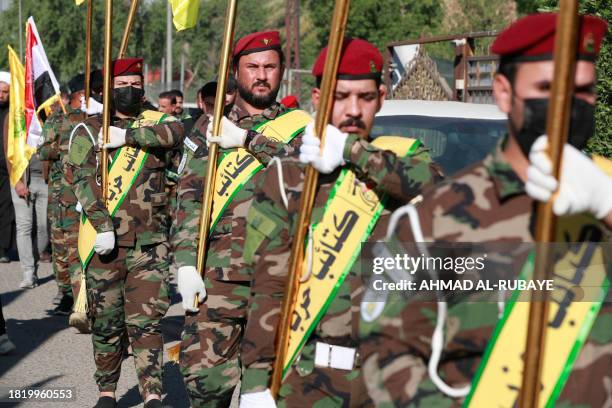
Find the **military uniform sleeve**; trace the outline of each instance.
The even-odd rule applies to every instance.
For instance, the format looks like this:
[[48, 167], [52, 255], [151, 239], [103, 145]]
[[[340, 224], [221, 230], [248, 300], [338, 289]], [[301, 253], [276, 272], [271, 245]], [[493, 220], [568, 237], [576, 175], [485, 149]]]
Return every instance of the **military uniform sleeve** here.
[[[285, 156], [291, 153], [293, 150], [290, 143], [284, 143], [276, 141], [249, 129], [247, 137], [247, 148], [265, 167], [275, 156]], [[302, 134], [300, 133], [292, 140], [294, 140]]]
[[190, 135], [184, 139], [183, 152], [177, 171], [178, 177], [175, 223], [172, 233], [172, 243], [174, 250], [177, 267], [188, 266], [196, 266], [199, 226], [207, 162], [206, 158], [208, 154], [205, 137], [200, 131], [198, 127], [194, 127]]
[[49, 117], [43, 126], [42, 133], [43, 142], [38, 150], [39, 159], [43, 161], [53, 161], [59, 159], [59, 145], [60, 133], [61, 117], [55, 114]]
[[[80, 127], [76, 132], [73, 138], [68, 155], [68, 163], [72, 171], [73, 181], [73, 190], [78, 201], [81, 203], [83, 211], [98, 233], [102, 232], [111, 231], [114, 229], [111, 217], [101, 197], [101, 190], [96, 181], [96, 177], [98, 170], [98, 164], [96, 158], [96, 151], [94, 147], [94, 142], [84, 128]], [[92, 132], [92, 135], [97, 134], [97, 132]]]
[[178, 121], [172, 121], [150, 126], [143, 127], [132, 129], [128, 129], [126, 133], [126, 143], [128, 146], [143, 147], [153, 147], [170, 148], [177, 147], [183, 139], [184, 128], [182, 123]]
[[249, 302], [247, 323], [241, 347], [241, 358], [244, 369], [241, 388], [241, 393], [251, 393], [265, 390], [269, 385], [273, 364], [276, 357], [275, 338], [286, 280], [292, 240], [292, 222], [299, 205], [299, 188], [294, 189], [290, 186], [300, 187], [302, 180], [302, 171], [296, 166], [283, 166], [286, 191], [289, 202], [289, 210], [285, 207], [281, 198], [277, 165], [267, 169], [263, 176], [247, 218], [247, 226], [245, 254], [245, 262], [252, 268], [251, 295]]
[[350, 134], [347, 139], [344, 152], [344, 159], [353, 165], [359, 179], [366, 182], [371, 182], [383, 189], [386, 193], [395, 198], [405, 202], [409, 201], [419, 193], [425, 185], [442, 180], [442, 171], [431, 159], [428, 149], [421, 146], [412, 153], [405, 157], [400, 157], [389, 151], [380, 149], [356, 135]]

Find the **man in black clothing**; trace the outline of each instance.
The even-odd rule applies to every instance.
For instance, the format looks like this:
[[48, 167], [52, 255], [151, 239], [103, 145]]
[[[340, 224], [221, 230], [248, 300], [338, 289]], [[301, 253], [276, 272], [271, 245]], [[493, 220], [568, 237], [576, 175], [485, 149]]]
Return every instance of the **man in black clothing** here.
[[10, 74], [7, 72], [0, 72], [0, 171], [0, 214], [3, 214], [0, 218], [0, 263], [9, 263], [8, 251], [12, 244], [14, 233], [14, 211], [11, 196], [10, 184], [6, 164], [6, 154], [5, 137], [4, 132], [8, 132], [8, 121], [4, 119], [8, 117], [9, 107]]

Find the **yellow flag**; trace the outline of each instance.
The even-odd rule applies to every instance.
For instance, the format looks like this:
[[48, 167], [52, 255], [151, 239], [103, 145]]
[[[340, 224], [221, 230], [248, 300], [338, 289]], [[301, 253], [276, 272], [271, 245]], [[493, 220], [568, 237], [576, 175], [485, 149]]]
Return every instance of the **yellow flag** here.
[[25, 72], [19, 58], [12, 48], [8, 46], [10, 73], [10, 101], [7, 149], [7, 160], [10, 165], [10, 183], [13, 187], [22, 176], [29, 163], [31, 156], [35, 153], [36, 149], [26, 144], [26, 136], [25, 105], [24, 101], [25, 89]]
[[75, 0], [77, 6], [79, 6], [85, 2], [85, 0]]
[[200, 0], [169, 0], [172, 8], [174, 27], [179, 31], [193, 27], [196, 25]]

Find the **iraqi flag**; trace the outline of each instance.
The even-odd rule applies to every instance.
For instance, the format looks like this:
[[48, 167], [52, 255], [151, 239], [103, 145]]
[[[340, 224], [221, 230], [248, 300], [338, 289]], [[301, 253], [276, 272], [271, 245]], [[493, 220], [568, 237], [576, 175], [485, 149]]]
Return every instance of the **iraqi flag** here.
[[33, 17], [28, 18], [26, 28], [25, 82], [25, 109], [27, 136], [27, 144], [31, 146], [38, 146], [42, 140], [42, 127], [38, 115], [40, 111], [51, 106], [60, 99], [60, 89], [59, 84], [51, 68], [38, 33]]

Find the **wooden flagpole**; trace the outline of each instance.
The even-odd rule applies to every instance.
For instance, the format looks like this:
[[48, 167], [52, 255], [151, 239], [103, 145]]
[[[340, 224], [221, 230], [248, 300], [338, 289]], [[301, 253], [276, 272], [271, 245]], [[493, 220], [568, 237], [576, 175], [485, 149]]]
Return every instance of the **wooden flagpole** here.
[[[549, 154], [553, 164], [553, 174], [559, 180], [563, 148], [566, 142], [570, 124], [570, 113], [574, 81], [579, 21], [577, 0], [561, 0], [559, 13], [557, 17], [554, 56], [554, 78], [551, 91], [547, 119], [547, 132], [549, 144]], [[548, 320], [549, 301], [544, 293], [544, 299], [531, 300], [530, 305], [522, 386], [519, 398], [520, 408], [538, 407], [545, 351], [546, 331]], [[552, 262], [550, 243], [555, 242], [556, 220], [552, 208], [554, 199], [547, 202], [538, 204], [536, 232], [536, 254], [533, 279], [538, 280], [549, 279], [552, 275]]]
[[[304, 244], [309, 225], [317, 187], [318, 173], [310, 164], [306, 169], [304, 187], [302, 192], [296, 233], [292, 243], [290, 263], [281, 312], [276, 345], [277, 355], [274, 363], [271, 384], [272, 395], [276, 398], [282, 382], [282, 375], [288, 347], [292, 317], [302, 269], [304, 254]], [[322, 78], [320, 103], [315, 120], [315, 133], [321, 138], [321, 149], [323, 149], [325, 138], [325, 130], [330, 119], [333, 107], [333, 98], [336, 85], [336, 75], [340, 58], [348, 16], [350, 0], [337, 0], [335, 4], [328, 45], [328, 51]]]

